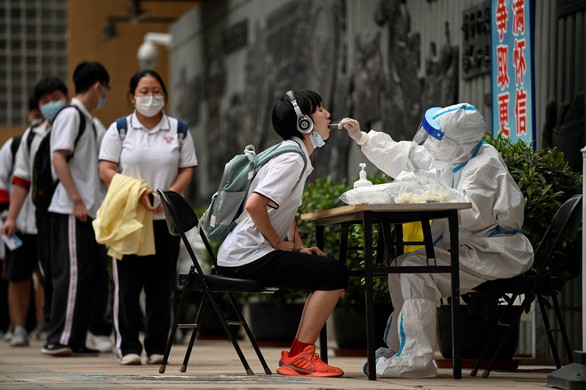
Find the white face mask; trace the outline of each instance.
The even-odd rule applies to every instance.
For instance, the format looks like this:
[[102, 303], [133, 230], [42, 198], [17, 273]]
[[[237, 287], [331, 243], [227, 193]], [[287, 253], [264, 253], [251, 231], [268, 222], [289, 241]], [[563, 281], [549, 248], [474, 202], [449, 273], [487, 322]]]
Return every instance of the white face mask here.
[[146, 117], [153, 117], [161, 111], [165, 104], [164, 96], [160, 95], [150, 95], [148, 96], [139, 96], [135, 97], [135, 107], [138, 112]]
[[323, 139], [320, 134], [316, 131], [315, 130], [310, 133], [310, 140], [314, 149], [320, 148], [321, 147], [325, 145], [325, 143]]

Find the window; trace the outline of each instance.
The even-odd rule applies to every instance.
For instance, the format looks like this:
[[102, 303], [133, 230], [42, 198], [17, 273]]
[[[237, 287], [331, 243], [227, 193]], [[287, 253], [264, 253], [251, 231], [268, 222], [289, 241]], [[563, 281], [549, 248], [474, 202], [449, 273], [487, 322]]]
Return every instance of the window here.
[[28, 98], [38, 80], [42, 77], [50, 74], [65, 78], [67, 71], [66, 35], [67, 23], [67, 0], [0, 0], [0, 68], [0, 90], [5, 91], [0, 97], [0, 127], [26, 125], [26, 119], [25, 110], [27, 106]]

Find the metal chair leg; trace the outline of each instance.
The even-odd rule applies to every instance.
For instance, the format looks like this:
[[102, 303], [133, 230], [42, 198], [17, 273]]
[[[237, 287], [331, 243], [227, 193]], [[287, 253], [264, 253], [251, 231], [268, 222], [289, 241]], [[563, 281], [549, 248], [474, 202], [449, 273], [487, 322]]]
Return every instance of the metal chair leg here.
[[569, 363], [573, 363], [573, 354], [566, 329], [565, 324], [561, 310], [555, 292], [552, 296], [552, 300], [554, 308], [556, 315], [557, 322], [563, 339], [564, 347]]
[[511, 335], [514, 328], [513, 321], [519, 321], [520, 317], [528, 303], [532, 301], [526, 295], [521, 305], [517, 307], [512, 306], [514, 300], [511, 300], [510, 304], [512, 308], [510, 317], [511, 321], [509, 323], [504, 335], [500, 341], [497, 348], [494, 353], [489, 363], [483, 373], [483, 378], [488, 378], [496, 359], [502, 348], [509, 339]]
[[210, 290], [206, 290], [204, 293], [208, 294], [209, 299], [217, 314], [221, 323], [240, 359], [242, 364], [244, 367], [247, 375], [254, 375], [254, 373], [251, 369], [237, 341], [224, 316], [220, 307], [214, 298], [213, 300], [212, 292]]
[[186, 372], [187, 366], [191, 355], [192, 349], [198, 333], [203, 315], [207, 302], [208, 298], [205, 293], [202, 292], [203, 296], [200, 302], [193, 325], [190, 327], [193, 329], [187, 349], [184, 358], [182, 365], [179, 372]]
[[561, 366], [561, 364], [555, 343], [552, 332], [554, 330], [551, 328], [549, 318], [547, 314], [544, 302], [544, 298], [538, 294], [537, 298], [542, 316], [551, 351], [557, 368], [559, 369]]
[[469, 374], [472, 376], [476, 376], [482, 362], [485, 358], [488, 352], [494, 341], [500, 332], [500, 329], [507, 323], [506, 321], [509, 316], [510, 311], [511, 313], [513, 303], [517, 296], [518, 295], [513, 295], [512, 298], [507, 306], [503, 311], [497, 322], [493, 328], [488, 338], [474, 367]]
[[190, 294], [188, 287], [184, 287], [173, 323], [171, 330], [164, 353], [163, 360], [159, 368], [159, 373], [165, 373], [166, 367], [170, 353], [174, 340], [178, 325], [185, 308], [189, 294]]
[[264, 370], [266, 375], [271, 375], [272, 373], [264, 357], [261, 352], [257, 342], [241, 312], [240, 308], [236, 302], [236, 301], [231, 293], [228, 293], [229, 300], [234, 310], [240, 324], [243, 328], [257, 356]]

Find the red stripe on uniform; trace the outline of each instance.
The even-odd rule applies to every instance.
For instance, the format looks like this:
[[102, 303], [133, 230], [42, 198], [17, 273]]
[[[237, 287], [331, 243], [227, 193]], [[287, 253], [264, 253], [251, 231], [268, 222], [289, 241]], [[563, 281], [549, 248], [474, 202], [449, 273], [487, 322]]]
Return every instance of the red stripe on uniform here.
[[30, 186], [31, 182], [22, 178], [15, 176], [13, 176], [12, 183], [16, 185], [19, 185], [28, 189]]

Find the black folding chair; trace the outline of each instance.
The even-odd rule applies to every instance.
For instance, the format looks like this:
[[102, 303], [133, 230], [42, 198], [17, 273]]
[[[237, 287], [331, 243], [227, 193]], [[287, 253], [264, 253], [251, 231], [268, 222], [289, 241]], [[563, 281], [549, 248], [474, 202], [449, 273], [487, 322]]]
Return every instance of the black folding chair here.
[[[163, 361], [159, 369], [159, 373], [164, 373], [175, 336], [176, 330], [180, 328], [193, 329], [180, 372], [186, 372], [188, 361], [201, 323], [205, 306], [210, 301], [220, 321], [235, 349], [248, 375], [254, 375], [239, 345], [236, 337], [229, 325], [238, 325], [242, 326], [252, 345], [267, 375], [272, 373], [267, 364], [250, 329], [233, 297], [233, 293], [255, 293], [262, 292], [271, 293], [276, 292], [276, 288], [268, 287], [254, 280], [228, 277], [217, 274], [217, 259], [203, 231], [200, 230], [200, 235], [208, 252], [214, 263], [211, 274], [204, 273], [185, 234], [189, 230], [198, 226], [198, 217], [190, 205], [180, 194], [171, 191], [157, 190], [163, 205], [167, 224], [170, 234], [181, 237], [193, 263], [188, 274], [178, 274], [178, 285], [183, 290], [167, 343]], [[180, 323], [190, 293], [195, 291], [200, 292], [202, 296], [194, 323]], [[227, 319], [216, 299], [216, 294], [225, 294], [230, 303], [238, 320], [232, 321]]]
[[[560, 331], [566, 354], [570, 363], [574, 360], [561, 311], [558, 303], [557, 296], [562, 289], [565, 281], [560, 277], [550, 275], [549, 267], [556, 251], [560, 250], [560, 246], [565, 238], [574, 237], [580, 229], [582, 209], [581, 205], [582, 195], [578, 194], [570, 198], [558, 209], [536, 248], [535, 253], [535, 260], [532, 269], [521, 275], [507, 279], [499, 279], [486, 282], [474, 289], [478, 292], [495, 293], [503, 296], [509, 293], [508, 303], [499, 320], [493, 329], [470, 375], [475, 376], [488, 351], [494, 348], [493, 343], [497, 345], [492, 357], [484, 371], [482, 377], [487, 378], [501, 349], [505, 345], [523, 312], [536, 297], [540, 309], [550, 346], [557, 368], [562, 367], [560, 362], [552, 332]], [[556, 318], [559, 328], [552, 328], [546, 311], [545, 303], [548, 296], [552, 301]], [[520, 305], [513, 305], [519, 295], [524, 295]]]

